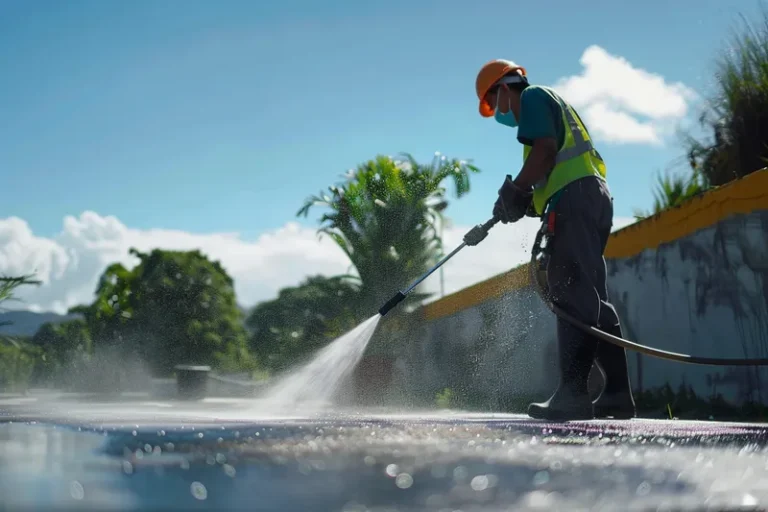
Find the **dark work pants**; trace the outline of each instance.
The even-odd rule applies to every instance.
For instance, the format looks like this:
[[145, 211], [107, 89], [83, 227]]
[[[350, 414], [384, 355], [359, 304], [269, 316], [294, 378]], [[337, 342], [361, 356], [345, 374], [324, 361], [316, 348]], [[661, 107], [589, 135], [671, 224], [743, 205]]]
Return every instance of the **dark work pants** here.
[[[613, 218], [613, 201], [606, 183], [594, 176], [572, 182], [563, 189], [559, 198], [552, 208], [556, 215], [553, 235], [549, 241], [551, 251], [547, 268], [547, 280], [553, 302], [571, 315], [585, 323], [613, 333], [619, 330], [620, 322], [615, 309], [608, 299], [606, 266], [603, 254], [612, 228]], [[601, 367], [610, 374], [611, 366], [619, 366], [618, 361], [626, 360], [625, 349], [590, 336], [574, 333], [577, 327], [558, 325], [558, 336], [572, 339], [558, 339], [560, 351], [566, 350], [574, 359], [571, 370], [578, 374], [577, 380], [585, 382], [596, 357]], [[558, 318], [558, 323], [568, 324], [566, 320]], [[608, 379], [618, 382], [622, 379]]]

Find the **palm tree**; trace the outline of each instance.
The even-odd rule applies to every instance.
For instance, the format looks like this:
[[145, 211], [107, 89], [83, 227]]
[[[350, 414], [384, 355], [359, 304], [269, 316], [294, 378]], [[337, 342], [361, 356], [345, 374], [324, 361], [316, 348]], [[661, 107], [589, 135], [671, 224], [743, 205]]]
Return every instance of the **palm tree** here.
[[768, 155], [768, 15], [764, 8], [762, 23], [756, 29], [743, 18], [745, 29], [742, 33], [735, 35], [733, 43], [729, 49], [717, 62], [717, 91], [708, 106], [709, 110], [701, 115], [699, 123], [711, 130], [712, 139], [708, 141], [698, 141], [689, 136], [685, 142], [691, 167], [695, 170], [700, 170], [708, 185], [718, 186], [751, 173], [765, 167]]
[[[18, 287], [26, 285], [37, 285], [41, 284], [41, 281], [32, 279], [33, 275], [25, 275], [21, 276], [0, 276], [0, 304], [7, 301], [17, 300], [14, 296], [14, 292]], [[4, 325], [8, 325], [9, 322], [0, 322], [0, 326]]]
[[[408, 153], [400, 160], [380, 156], [361, 165], [348, 173], [344, 184], [329, 187], [328, 192], [308, 198], [297, 214], [306, 216], [313, 206], [319, 205], [331, 210], [321, 216], [319, 233], [329, 235], [346, 254], [357, 273], [361, 285], [360, 304], [366, 311], [375, 311], [396, 291], [402, 288], [422, 274], [443, 254], [440, 228], [448, 201], [444, 182], [447, 178], [453, 181], [458, 199], [470, 191], [469, 174], [479, 172], [478, 168], [464, 161], [450, 160], [438, 153], [429, 165], [421, 165]], [[424, 294], [413, 294], [409, 302], [425, 298]]]
[[634, 215], [636, 220], [641, 220], [648, 217], [673, 207], [679, 206], [690, 199], [701, 194], [708, 188], [705, 179], [697, 170], [689, 175], [673, 174], [669, 172], [658, 176], [655, 190], [653, 191], [654, 199], [653, 211], [647, 212], [637, 210]]

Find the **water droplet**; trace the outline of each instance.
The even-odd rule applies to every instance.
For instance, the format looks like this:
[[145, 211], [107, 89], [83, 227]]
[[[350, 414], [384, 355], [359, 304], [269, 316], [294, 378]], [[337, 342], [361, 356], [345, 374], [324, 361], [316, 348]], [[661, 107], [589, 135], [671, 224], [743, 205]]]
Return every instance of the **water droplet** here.
[[410, 488], [413, 484], [413, 479], [411, 475], [407, 473], [400, 473], [396, 478], [395, 483], [397, 487], [401, 489], [405, 489]]
[[82, 500], [84, 497], [84, 489], [81, 483], [77, 481], [73, 481], [70, 485], [70, 494], [74, 500]]
[[478, 491], [482, 491], [488, 488], [488, 477], [485, 475], [479, 475], [474, 477], [471, 481], [470, 486], [473, 490]]
[[205, 500], [207, 497], [207, 490], [205, 486], [201, 483], [196, 481], [191, 484], [190, 487], [191, 493], [193, 497], [199, 500]]
[[635, 493], [639, 496], [644, 496], [649, 494], [651, 490], [651, 486], [649, 482], [645, 481], [643, 481], [638, 487]]
[[453, 474], [453, 476], [455, 481], [460, 482], [464, 480], [468, 477], [468, 469], [463, 466], [458, 466], [454, 469]]
[[364, 463], [368, 466], [372, 466], [374, 465], [376, 461], [375, 457], [369, 455], [365, 457], [364, 458]]
[[395, 464], [390, 464], [386, 466], [385, 471], [386, 474], [391, 477], [395, 477], [398, 473], [399, 467]]
[[538, 486], [543, 485], [550, 481], [550, 476], [548, 471], [544, 470], [545, 471], [540, 471], [535, 474], [533, 480], [533, 485]]
[[227, 460], [225, 455], [222, 453], [218, 453], [216, 456], [216, 462], [220, 464], [224, 464], [226, 461]]
[[129, 474], [129, 475], [133, 473], [133, 465], [128, 461], [123, 461], [122, 464], [122, 468], [124, 472], [124, 473]]
[[234, 467], [228, 464], [223, 464], [223, 469], [226, 475], [230, 477], [234, 478], [236, 474], [236, 471]]

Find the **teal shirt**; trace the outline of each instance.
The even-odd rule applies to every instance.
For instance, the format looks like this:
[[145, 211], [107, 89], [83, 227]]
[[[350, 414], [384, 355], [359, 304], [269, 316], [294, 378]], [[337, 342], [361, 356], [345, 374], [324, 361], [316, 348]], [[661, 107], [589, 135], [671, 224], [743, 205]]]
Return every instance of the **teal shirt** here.
[[520, 117], [518, 124], [517, 140], [522, 144], [532, 146], [535, 139], [539, 138], [552, 137], [556, 139], [559, 148], [563, 146], [565, 128], [562, 120], [563, 108], [559, 101], [559, 96], [549, 88], [541, 86], [531, 85], [521, 93]]

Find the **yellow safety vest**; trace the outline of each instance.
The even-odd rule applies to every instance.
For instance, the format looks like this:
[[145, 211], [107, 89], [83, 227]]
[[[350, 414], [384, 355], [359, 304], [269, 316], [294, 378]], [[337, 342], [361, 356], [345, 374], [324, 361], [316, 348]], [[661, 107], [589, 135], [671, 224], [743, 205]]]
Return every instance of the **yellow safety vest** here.
[[[594, 147], [588, 132], [578, 116], [566, 102], [547, 91], [562, 106], [564, 129], [564, 139], [556, 157], [556, 165], [547, 176], [534, 186], [533, 199], [534, 207], [538, 215], [542, 215], [549, 199], [568, 184], [578, 179], [589, 176], [596, 176], [601, 179], [606, 180], [606, 166], [600, 155]], [[530, 153], [532, 147], [524, 144], [523, 158], [524, 162]]]

